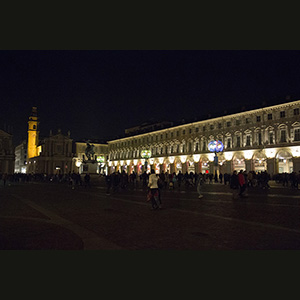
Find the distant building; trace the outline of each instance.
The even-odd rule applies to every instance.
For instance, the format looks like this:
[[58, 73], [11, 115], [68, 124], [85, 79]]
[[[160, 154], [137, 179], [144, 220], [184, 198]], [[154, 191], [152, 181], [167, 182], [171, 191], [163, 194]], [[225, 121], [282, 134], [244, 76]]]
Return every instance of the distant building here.
[[[75, 142], [70, 136], [70, 132], [63, 134], [59, 128], [57, 134], [53, 134], [51, 129], [48, 137], [40, 138], [39, 133], [39, 120], [37, 114], [37, 108], [33, 107], [28, 123], [27, 159], [26, 169], [26, 173], [54, 174], [66, 174], [72, 172], [80, 173], [89, 172], [86, 168], [87, 166], [84, 162], [87, 158], [85, 152], [87, 146], [87, 142]], [[108, 145], [104, 143], [94, 142], [90, 141], [93, 146], [95, 152], [92, 159], [95, 160], [96, 173], [102, 173], [107, 172]], [[21, 166], [22, 148], [27, 146], [23, 143], [18, 146], [16, 165], [18, 166], [16, 170], [20, 170]]]
[[91, 145], [93, 146], [95, 154], [91, 158], [97, 165], [96, 169], [96, 173], [101, 174], [107, 174], [107, 167], [108, 149], [108, 145], [104, 143], [100, 143], [97, 141], [87, 140], [89, 141], [75, 142], [75, 151], [73, 159], [74, 164], [73, 165], [73, 170], [77, 173], [81, 173], [79, 174], [90, 172], [88, 173], [92, 173], [89, 169], [89, 165], [85, 163], [88, 159], [86, 155], [85, 151], [87, 147], [87, 142]]
[[17, 173], [26, 173], [27, 165], [27, 142], [25, 139], [22, 143], [15, 147], [15, 163], [14, 172]]
[[56, 174], [64, 174], [68, 173], [72, 171], [72, 160], [73, 156], [72, 145], [73, 140], [70, 137], [70, 132], [66, 135], [60, 132], [62, 130], [58, 130], [57, 134], [52, 135], [52, 131], [49, 137], [43, 138], [37, 146], [37, 156], [31, 157], [28, 161], [27, 173], [33, 173]]
[[13, 136], [5, 131], [1, 130], [0, 131], [0, 174], [4, 174], [5, 173], [9, 174], [13, 174], [14, 172], [15, 157], [13, 144], [12, 139]]
[[130, 128], [125, 129], [125, 134], [126, 136], [153, 131], [166, 128], [173, 126], [173, 122], [168, 121], [156, 122], [148, 121], [146, 122], [141, 124]]

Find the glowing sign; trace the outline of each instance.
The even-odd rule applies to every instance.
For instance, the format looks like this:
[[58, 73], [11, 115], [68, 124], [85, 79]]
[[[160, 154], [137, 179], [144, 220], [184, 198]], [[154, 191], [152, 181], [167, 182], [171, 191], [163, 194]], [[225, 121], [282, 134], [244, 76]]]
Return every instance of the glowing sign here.
[[147, 159], [151, 157], [151, 150], [142, 150], [141, 153], [141, 157]]
[[103, 163], [104, 161], [104, 156], [97, 156], [97, 162]]
[[213, 141], [211, 141], [208, 145], [208, 147], [209, 151], [214, 152], [219, 152], [223, 151], [224, 147], [223, 143], [221, 141], [217, 140]]

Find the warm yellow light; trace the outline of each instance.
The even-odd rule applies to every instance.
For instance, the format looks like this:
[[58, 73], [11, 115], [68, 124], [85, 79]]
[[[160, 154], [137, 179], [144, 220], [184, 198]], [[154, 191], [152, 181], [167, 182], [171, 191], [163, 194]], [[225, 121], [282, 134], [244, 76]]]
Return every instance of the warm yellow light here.
[[180, 159], [182, 163], [185, 163], [187, 158], [187, 156], [186, 155], [182, 155], [181, 157], [180, 155]]
[[159, 157], [158, 160], [160, 164], [163, 164], [164, 160], [164, 158], [163, 157]]
[[193, 156], [194, 162], [197, 162], [195, 163], [199, 162], [200, 158], [200, 154], [194, 154]]
[[298, 146], [294, 147], [290, 147], [291, 152], [294, 158], [295, 157], [299, 157], [300, 155], [300, 147]]
[[78, 169], [81, 165], [81, 161], [77, 160], [75, 164], [77, 168], [78, 166]]
[[127, 165], [130, 165], [131, 160], [130, 162], [130, 160], [126, 160]]
[[42, 151], [42, 146], [38, 146], [37, 149], [37, 156], [39, 156]]
[[275, 150], [273, 149], [265, 149], [265, 153], [267, 158], [275, 158]]
[[145, 162], [145, 159], [141, 159], [141, 162], [144, 166]]
[[154, 158], [150, 158], [149, 161], [150, 165], [153, 165], [154, 161]]
[[243, 151], [243, 152], [245, 159], [251, 159], [253, 155], [253, 152], [255, 151], [251, 150], [247, 150]]
[[233, 152], [224, 152], [224, 156], [227, 161], [231, 160], [233, 156]]
[[175, 157], [173, 156], [171, 156], [168, 158], [170, 163], [173, 164], [175, 159]]
[[139, 160], [135, 159], [133, 161], [135, 167], [137, 165], [138, 161]]
[[121, 166], [123, 166], [124, 162], [124, 160], [121, 160], [120, 163]]
[[114, 165], [117, 166], [118, 165], [118, 161], [114, 161]]
[[112, 167], [110, 166], [112, 166], [112, 162], [110, 160], [108, 163], [108, 166]]
[[211, 153], [207, 154], [209, 161], [212, 162], [214, 161], [214, 158], [215, 154], [214, 153]]

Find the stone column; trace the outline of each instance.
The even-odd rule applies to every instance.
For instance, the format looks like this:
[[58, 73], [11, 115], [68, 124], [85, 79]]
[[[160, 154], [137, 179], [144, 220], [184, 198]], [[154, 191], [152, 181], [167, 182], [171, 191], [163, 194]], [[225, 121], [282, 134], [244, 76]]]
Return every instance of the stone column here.
[[248, 173], [248, 172], [253, 170], [253, 163], [252, 159], [245, 159], [246, 172]]
[[271, 179], [273, 175], [278, 173], [278, 163], [276, 167], [276, 159], [274, 158], [268, 158], [267, 161], [267, 171], [270, 175], [271, 177]]
[[175, 168], [174, 164], [176, 163], [172, 163], [171, 165], [170, 163], [170, 172], [171, 174], [175, 172]]
[[294, 157], [292, 158], [293, 164], [293, 171], [297, 173], [299, 173], [300, 169], [300, 157]]

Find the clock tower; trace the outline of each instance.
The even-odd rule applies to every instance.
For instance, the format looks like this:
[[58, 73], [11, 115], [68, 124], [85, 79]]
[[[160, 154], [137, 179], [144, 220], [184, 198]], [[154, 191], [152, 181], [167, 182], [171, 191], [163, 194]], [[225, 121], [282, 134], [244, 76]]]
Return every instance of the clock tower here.
[[38, 150], [37, 146], [39, 141], [39, 134], [38, 127], [39, 123], [37, 115], [37, 107], [32, 107], [32, 112], [29, 118], [28, 125], [28, 132], [27, 151], [27, 161], [31, 158], [37, 156], [38, 154]]

